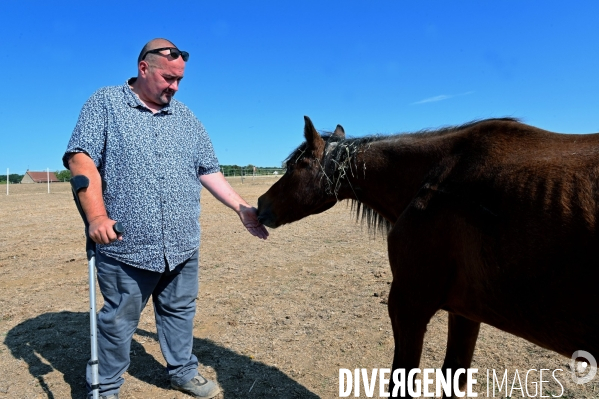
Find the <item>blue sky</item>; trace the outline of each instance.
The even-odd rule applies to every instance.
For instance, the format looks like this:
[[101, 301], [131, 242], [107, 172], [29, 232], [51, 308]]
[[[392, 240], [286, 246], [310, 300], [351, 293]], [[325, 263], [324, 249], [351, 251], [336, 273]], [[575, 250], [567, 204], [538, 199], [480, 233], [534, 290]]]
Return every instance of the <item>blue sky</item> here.
[[208, 129], [221, 164], [276, 166], [303, 140], [303, 115], [310, 116], [318, 130], [331, 130], [341, 123], [349, 136], [413, 131], [462, 123], [481, 118], [511, 116], [547, 130], [572, 133], [599, 132], [599, 1], [310, 1], [218, 1], [138, 2], [118, 1], [90, 2], [7, 0], [0, 7], [0, 32], [6, 43], [0, 55], [4, 91], [0, 97], [0, 172], [22, 173], [29, 170], [63, 170], [60, 160], [84, 102], [98, 87], [121, 84], [136, 73], [136, 58], [143, 44], [154, 37], [166, 37], [191, 54], [177, 98], [190, 107]]

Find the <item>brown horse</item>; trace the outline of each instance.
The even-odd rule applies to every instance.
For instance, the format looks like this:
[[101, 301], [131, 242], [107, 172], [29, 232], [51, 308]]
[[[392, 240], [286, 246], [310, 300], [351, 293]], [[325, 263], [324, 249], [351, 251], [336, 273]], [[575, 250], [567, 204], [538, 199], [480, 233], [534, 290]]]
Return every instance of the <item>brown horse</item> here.
[[449, 313], [448, 341], [443, 369], [470, 368], [481, 321], [568, 357], [580, 349], [599, 356], [599, 134], [577, 135], [551, 133], [510, 119], [490, 119], [439, 130], [397, 135], [347, 139], [339, 124], [333, 134], [321, 136], [305, 116], [305, 142], [287, 158], [287, 172], [258, 201], [259, 221], [272, 228], [325, 211], [341, 200], [351, 199], [370, 225], [388, 231], [388, 252], [393, 278], [388, 304], [395, 342], [393, 370], [418, 368], [426, 326], [433, 315], [441, 308]]

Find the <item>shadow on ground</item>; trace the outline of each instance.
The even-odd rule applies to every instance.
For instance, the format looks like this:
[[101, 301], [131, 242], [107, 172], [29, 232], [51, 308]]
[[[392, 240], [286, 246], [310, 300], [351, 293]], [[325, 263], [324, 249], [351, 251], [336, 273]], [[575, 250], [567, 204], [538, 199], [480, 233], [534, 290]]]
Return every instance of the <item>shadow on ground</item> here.
[[[79, 399], [85, 397], [85, 367], [89, 357], [89, 324], [88, 313], [76, 312], [57, 312], [44, 314], [20, 323], [8, 332], [4, 342], [15, 358], [26, 361], [32, 376], [37, 379], [49, 399], [59, 399], [53, 391], [43, 376], [55, 370], [63, 374], [65, 382], [70, 385], [72, 398]], [[296, 382], [278, 369], [253, 360], [216, 344], [209, 340], [194, 338], [194, 351], [203, 365], [212, 367], [218, 375], [218, 381], [224, 392], [224, 399], [243, 397], [270, 398], [318, 398], [318, 396]], [[132, 357], [131, 366], [128, 371], [130, 375], [149, 384], [168, 389], [169, 385], [163, 366], [151, 355], [147, 353], [142, 345], [134, 340], [131, 347]], [[137, 335], [156, 339], [156, 333], [137, 329]]]

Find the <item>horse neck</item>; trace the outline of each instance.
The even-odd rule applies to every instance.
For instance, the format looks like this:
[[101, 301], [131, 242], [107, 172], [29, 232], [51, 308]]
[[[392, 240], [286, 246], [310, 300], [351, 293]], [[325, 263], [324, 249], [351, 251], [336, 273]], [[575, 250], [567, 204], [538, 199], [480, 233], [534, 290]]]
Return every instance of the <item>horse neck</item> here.
[[358, 201], [372, 209], [390, 222], [394, 222], [408, 205], [421, 187], [424, 179], [431, 171], [451, 150], [453, 140], [449, 137], [439, 137], [432, 135], [416, 134], [390, 137], [372, 141], [351, 147], [352, 140], [338, 143], [336, 151], [343, 151], [336, 157], [331, 157], [324, 169], [329, 171], [327, 178], [331, 181], [334, 193], [338, 200], [349, 199]]

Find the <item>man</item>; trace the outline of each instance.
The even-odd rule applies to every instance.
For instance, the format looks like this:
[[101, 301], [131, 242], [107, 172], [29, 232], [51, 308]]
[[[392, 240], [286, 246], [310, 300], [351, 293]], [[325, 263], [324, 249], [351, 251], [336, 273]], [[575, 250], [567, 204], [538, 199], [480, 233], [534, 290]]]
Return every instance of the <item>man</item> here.
[[[89, 187], [80, 191], [79, 197], [89, 225], [89, 235], [97, 244], [96, 265], [99, 284], [105, 303], [98, 315], [98, 340], [100, 391], [101, 398], [116, 399], [123, 381], [122, 374], [128, 369], [130, 345], [142, 310], [151, 295], [153, 299], [158, 337], [173, 387], [195, 397], [210, 398], [220, 393], [218, 386], [200, 375], [197, 370], [198, 360], [192, 353], [195, 302], [198, 292], [199, 202], [201, 186], [205, 187], [221, 202], [237, 212], [243, 224], [251, 234], [265, 240], [269, 233], [257, 220], [256, 209], [247, 204], [228, 184], [221, 173], [209, 138], [201, 123], [188, 108], [173, 98], [183, 77], [189, 55], [166, 39], [154, 39], [145, 45], [138, 58], [138, 75], [122, 86], [105, 87], [93, 94], [83, 107], [62, 162], [75, 175], [84, 175], [90, 179]], [[126, 233], [119, 237], [112, 229], [117, 220], [122, 223]], [[91, 390], [91, 369], [88, 364], [87, 387]]]

